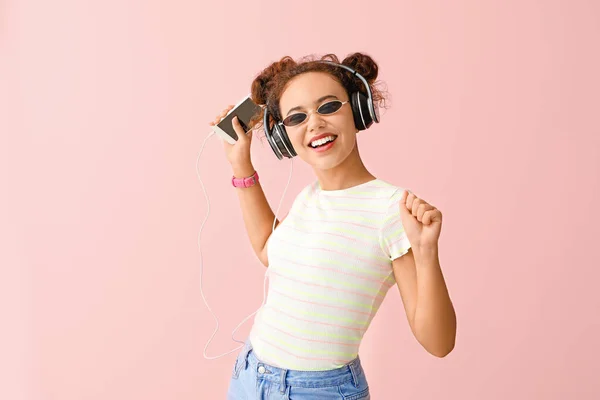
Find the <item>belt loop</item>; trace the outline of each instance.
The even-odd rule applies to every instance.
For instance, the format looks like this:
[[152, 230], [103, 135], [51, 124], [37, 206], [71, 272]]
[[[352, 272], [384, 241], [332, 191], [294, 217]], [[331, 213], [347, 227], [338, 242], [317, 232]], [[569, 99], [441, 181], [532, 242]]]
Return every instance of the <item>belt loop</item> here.
[[245, 348], [243, 348], [236, 358], [235, 363], [233, 375], [236, 379], [239, 375], [241, 371], [246, 369], [247, 367], [247, 358], [248, 350]]
[[280, 390], [281, 394], [285, 394], [286, 390], [286, 378], [288, 370], [286, 369], [282, 369], [281, 371]]
[[247, 368], [248, 364], [248, 356], [250, 352], [252, 349], [252, 347], [249, 342], [246, 342], [241, 356], [242, 357], [243, 367], [244, 371]]
[[356, 388], [359, 386], [359, 382], [358, 378], [359, 374], [359, 369], [356, 364], [357, 364], [356, 360], [354, 360], [347, 366], [349, 366], [351, 373], [353, 381], [353, 383]]

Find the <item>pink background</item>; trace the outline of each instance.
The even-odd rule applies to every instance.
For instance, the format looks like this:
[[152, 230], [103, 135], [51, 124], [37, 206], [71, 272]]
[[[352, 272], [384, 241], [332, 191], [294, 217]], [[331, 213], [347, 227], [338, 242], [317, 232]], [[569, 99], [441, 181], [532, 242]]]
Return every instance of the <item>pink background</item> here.
[[[452, 355], [440, 360], [428, 355], [410, 335], [397, 290], [392, 290], [360, 349], [374, 399], [599, 399], [598, 360], [600, 354], [599, 225], [600, 148], [599, 95], [600, 6], [594, 1], [296, 1], [214, 2], [209, 6], [200, 1], [57, 1], [5, 0], [0, 2], [0, 240], [0, 398], [10, 400], [224, 399], [235, 355], [208, 362], [201, 353], [216, 324], [200, 298], [197, 233], [208, 208], [194, 169], [197, 153], [209, 129], [206, 122], [247, 93], [252, 79], [264, 66], [284, 55], [367, 52], [377, 60], [393, 101], [377, 127], [360, 135], [360, 149], [369, 168], [381, 178], [409, 188], [441, 209], [446, 218], [440, 243], [442, 263], [459, 318], [458, 343]], [[208, 350], [211, 356], [234, 348], [229, 332], [261, 304], [264, 269], [251, 253], [221, 144], [215, 137], [208, 143], [199, 167], [211, 201], [211, 212], [202, 237], [205, 293], [222, 326]], [[290, 163], [277, 161], [266, 142], [254, 141], [253, 156], [271, 204], [276, 207], [287, 181]], [[286, 212], [295, 194], [313, 179], [311, 171], [298, 162], [282, 209]], [[248, 322], [237, 337], [246, 338]]]

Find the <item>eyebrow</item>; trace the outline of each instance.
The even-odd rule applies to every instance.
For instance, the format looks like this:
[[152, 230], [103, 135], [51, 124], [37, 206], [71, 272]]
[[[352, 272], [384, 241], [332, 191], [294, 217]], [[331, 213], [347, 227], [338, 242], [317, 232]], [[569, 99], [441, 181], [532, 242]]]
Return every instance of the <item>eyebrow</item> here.
[[[315, 101], [316, 104], [320, 103], [325, 100], [331, 98], [338, 99], [337, 96], [333, 95], [329, 94], [331, 95], [326, 95], [321, 97]], [[302, 109], [302, 106], [297, 106], [292, 108], [287, 112], [286, 116], [290, 114], [293, 110], [294, 111]]]

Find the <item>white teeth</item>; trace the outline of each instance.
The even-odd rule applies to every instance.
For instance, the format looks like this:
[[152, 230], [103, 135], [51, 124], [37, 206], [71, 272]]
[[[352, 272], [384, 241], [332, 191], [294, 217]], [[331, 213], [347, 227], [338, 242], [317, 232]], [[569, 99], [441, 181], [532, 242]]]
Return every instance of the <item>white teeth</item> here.
[[311, 142], [310, 145], [314, 148], [318, 146], [322, 145], [326, 143], [334, 140], [336, 138], [333, 136], [328, 136]]

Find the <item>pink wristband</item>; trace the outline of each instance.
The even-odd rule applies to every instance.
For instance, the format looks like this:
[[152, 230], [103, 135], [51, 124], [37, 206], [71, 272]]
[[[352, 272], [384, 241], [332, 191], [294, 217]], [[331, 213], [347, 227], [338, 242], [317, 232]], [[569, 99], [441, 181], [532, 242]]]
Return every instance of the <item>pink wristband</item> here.
[[247, 188], [252, 186], [256, 184], [259, 180], [258, 174], [255, 170], [254, 174], [249, 177], [243, 178], [235, 178], [235, 176], [232, 177], [232, 184], [234, 187], [243, 188]]

